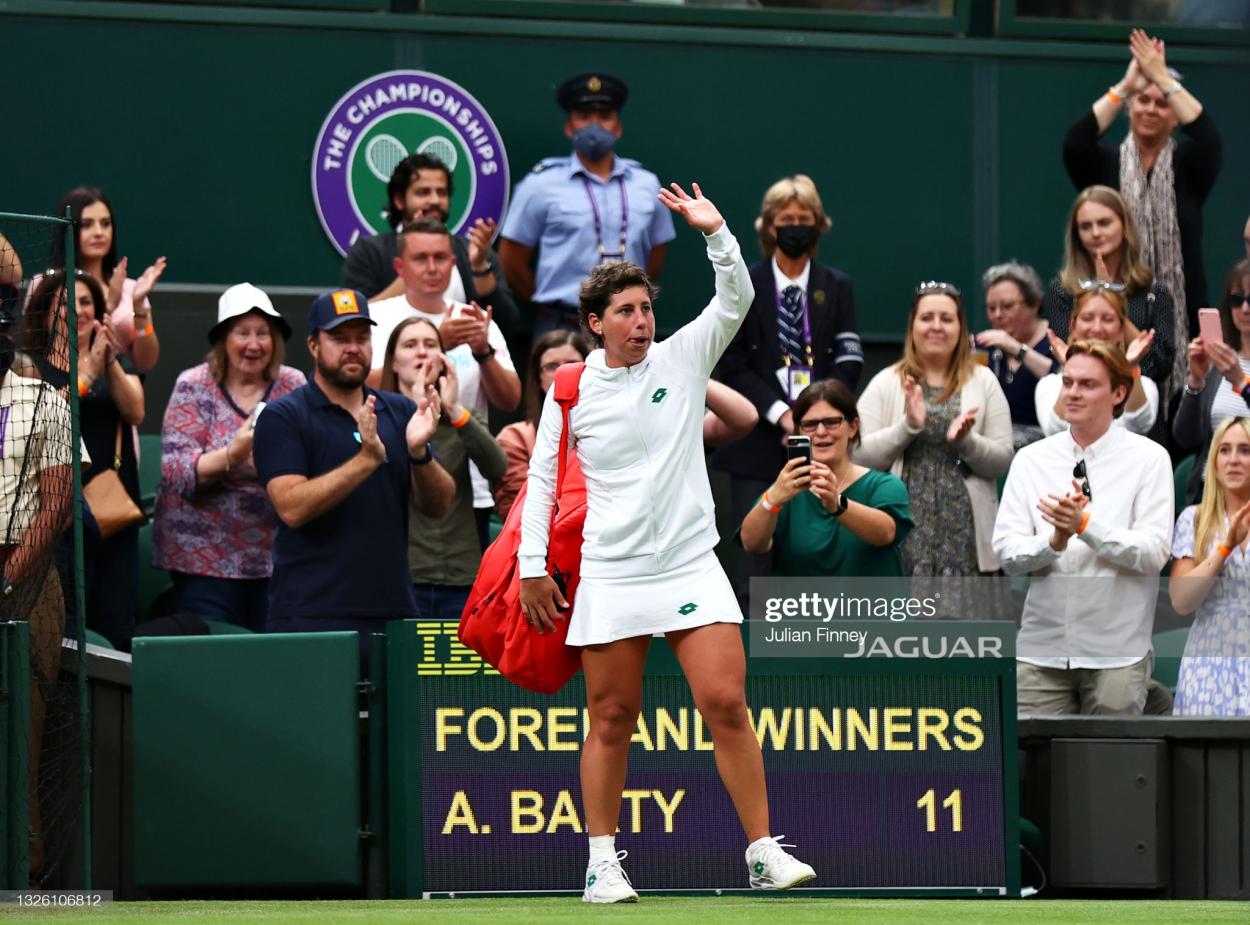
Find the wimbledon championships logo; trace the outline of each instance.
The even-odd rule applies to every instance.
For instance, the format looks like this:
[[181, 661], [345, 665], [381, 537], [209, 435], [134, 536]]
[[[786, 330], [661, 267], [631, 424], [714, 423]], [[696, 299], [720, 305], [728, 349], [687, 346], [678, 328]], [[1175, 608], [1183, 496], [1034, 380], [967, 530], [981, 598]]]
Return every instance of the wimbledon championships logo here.
[[429, 72], [402, 70], [375, 75], [352, 88], [338, 100], [318, 133], [312, 161], [313, 198], [323, 227], [337, 249], [344, 255], [358, 237], [390, 230], [384, 214], [387, 182], [397, 163], [411, 153], [426, 153], [438, 158], [450, 168], [454, 187], [447, 224], [455, 234], [478, 218], [502, 220], [509, 192], [508, 163], [501, 136], [480, 103], [459, 85]]

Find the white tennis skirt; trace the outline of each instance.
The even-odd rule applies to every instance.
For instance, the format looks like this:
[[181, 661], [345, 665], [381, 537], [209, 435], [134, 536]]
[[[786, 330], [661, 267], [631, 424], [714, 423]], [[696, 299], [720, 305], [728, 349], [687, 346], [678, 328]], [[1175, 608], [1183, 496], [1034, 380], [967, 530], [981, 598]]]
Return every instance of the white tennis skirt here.
[[583, 577], [576, 592], [567, 641], [569, 645], [583, 646], [607, 643], [622, 639], [686, 629], [714, 623], [742, 623], [743, 617], [733, 589], [714, 552], [710, 551], [681, 567], [660, 574], [622, 578], [603, 578]]

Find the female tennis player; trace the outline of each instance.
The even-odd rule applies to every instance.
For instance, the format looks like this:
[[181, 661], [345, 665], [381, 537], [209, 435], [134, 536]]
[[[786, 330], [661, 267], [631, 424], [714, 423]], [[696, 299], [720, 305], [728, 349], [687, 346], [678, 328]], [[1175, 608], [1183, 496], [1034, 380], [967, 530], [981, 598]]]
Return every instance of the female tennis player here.
[[[581, 647], [591, 727], [581, 755], [580, 775], [590, 854], [582, 900], [594, 903], [636, 902], [638, 898], [622, 868], [615, 843], [630, 742], [640, 710], [644, 665], [652, 634], [663, 633], [677, 657], [713, 738], [716, 764], [745, 830], [750, 885], [755, 889], [784, 890], [815, 879], [814, 869], [792, 857], [770, 832], [762, 753], [749, 721], [745, 697], [745, 657], [738, 625], [743, 619], [732, 588], [713, 551], [718, 539], [702, 441], [704, 398], [709, 374], [747, 313], [755, 294], [739, 246], [714, 204], [693, 184], [693, 198], [675, 183], [658, 198], [704, 235], [716, 279], [716, 295], [699, 316], [661, 343], [655, 343], [654, 287], [642, 269], [626, 261], [600, 264], [580, 289], [580, 320], [598, 346], [587, 358], [578, 403], [570, 415], [570, 440], [587, 480], [587, 503], [581, 571], [567, 642]], [[529, 472], [520, 549], [522, 609], [537, 632], [552, 631], [568, 605], [546, 568], [549, 523], [555, 486], [562, 410], [549, 396], [543, 409]]]

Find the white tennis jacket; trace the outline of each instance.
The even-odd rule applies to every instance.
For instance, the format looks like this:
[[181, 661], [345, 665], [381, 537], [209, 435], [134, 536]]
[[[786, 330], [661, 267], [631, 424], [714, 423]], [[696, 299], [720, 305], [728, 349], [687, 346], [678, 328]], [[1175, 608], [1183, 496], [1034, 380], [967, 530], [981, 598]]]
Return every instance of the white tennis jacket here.
[[[738, 243], [725, 224], [713, 234], [705, 237], [708, 257], [715, 271], [716, 295], [697, 317], [664, 341], [653, 343], [642, 363], [627, 368], [607, 368], [602, 348], [590, 353], [580, 384], [579, 402], [570, 415], [571, 440], [587, 482], [587, 513], [583, 535], [581, 575], [588, 577], [635, 577], [662, 573], [683, 565], [716, 546], [718, 539], [702, 439], [707, 382], [714, 366], [740, 326], [755, 295]], [[549, 526], [557, 473], [557, 458], [562, 420], [560, 408], [549, 393], [541, 415], [529, 471], [519, 554], [521, 578], [545, 575]]]

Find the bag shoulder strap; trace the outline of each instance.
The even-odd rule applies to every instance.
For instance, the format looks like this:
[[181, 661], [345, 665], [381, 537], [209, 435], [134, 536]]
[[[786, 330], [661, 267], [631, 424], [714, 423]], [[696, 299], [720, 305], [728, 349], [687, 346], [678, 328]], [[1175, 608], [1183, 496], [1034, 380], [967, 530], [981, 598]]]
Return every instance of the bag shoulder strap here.
[[566, 475], [569, 428], [569, 418], [571, 409], [577, 405], [580, 397], [580, 380], [585, 368], [585, 362], [568, 364], [560, 367], [555, 372], [553, 387], [553, 398], [561, 406], [562, 416], [562, 424], [558, 460], [556, 495], [557, 505], [553, 505], [553, 517], [555, 512]]

